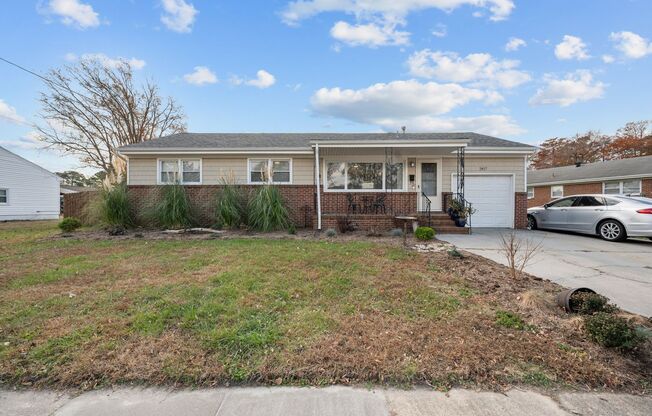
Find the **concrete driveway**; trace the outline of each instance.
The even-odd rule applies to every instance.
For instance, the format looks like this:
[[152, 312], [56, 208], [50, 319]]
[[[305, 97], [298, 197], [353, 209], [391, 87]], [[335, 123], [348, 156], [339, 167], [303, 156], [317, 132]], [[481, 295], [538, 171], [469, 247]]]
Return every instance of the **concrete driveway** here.
[[[595, 237], [558, 232], [516, 230], [517, 236], [535, 242], [542, 241], [542, 250], [525, 270], [529, 274], [548, 279], [566, 287], [588, 287], [607, 297], [623, 309], [649, 317], [652, 316], [652, 240], [630, 240], [620, 243], [606, 242]], [[463, 235], [441, 234], [437, 238], [451, 243], [462, 249], [506, 265], [505, 255], [500, 252], [500, 234], [511, 230], [491, 229], [474, 229], [472, 235]]]

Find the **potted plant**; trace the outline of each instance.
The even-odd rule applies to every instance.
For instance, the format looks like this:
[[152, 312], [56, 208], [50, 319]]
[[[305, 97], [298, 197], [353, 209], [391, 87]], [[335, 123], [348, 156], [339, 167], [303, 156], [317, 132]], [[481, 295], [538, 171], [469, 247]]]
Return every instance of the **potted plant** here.
[[460, 217], [459, 213], [464, 209], [464, 205], [458, 200], [453, 198], [450, 202], [449, 207], [447, 211], [451, 219], [455, 220], [455, 221], [460, 218]]
[[451, 203], [452, 213], [450, 217], [454, 219], [456, 226], [460, 227], [464, 227], [466, 225], [467, 219], [469, 216], [476, 212], [476, 210], [469, 206], [464, 205], [461, 201], [453, 200]]

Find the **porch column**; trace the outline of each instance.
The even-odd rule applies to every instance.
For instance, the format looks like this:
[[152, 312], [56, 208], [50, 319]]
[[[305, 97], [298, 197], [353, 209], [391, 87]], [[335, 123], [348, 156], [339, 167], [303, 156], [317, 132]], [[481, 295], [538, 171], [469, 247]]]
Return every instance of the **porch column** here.
[[319, 162], [319, 145], [315, 143], [315, 183], [316, 187], [317, 215], [318, 230], [321, 230], [322, 226], [321, 206], [320, 191], [320, 185]]

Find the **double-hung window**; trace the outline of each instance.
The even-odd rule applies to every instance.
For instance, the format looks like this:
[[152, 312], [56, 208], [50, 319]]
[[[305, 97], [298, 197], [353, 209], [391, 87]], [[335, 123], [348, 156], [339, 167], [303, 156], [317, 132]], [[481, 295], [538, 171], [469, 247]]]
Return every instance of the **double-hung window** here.
[[281, 184], [291, 184], [292, 168], [292, 159], [270, 159], [249, 159], [248, 164], [248, 180], [250, 184], [264, 184], [268, 183]]
[[325, 167], [325, 177], [324, 179], [325, 189], [330, 190], [372, 191], [381, 190], [404, 190], [404, 163], [363, 162], [349, 161], [351, 162], [335, 161], [327, 161]]
[[6, 189], [0, 189], [0, 204], [7, 204], [8, 202], [8, 190]]
[[534, 197], [534, 187], [527, 187], [527, 199], [533, 199]]
[[639, 194], [641, 193], [641, 179], [632, 179], [634, 180], [613, 181], [603, 182], [603, 194], [620, 194], [624, 195]]
[[201, 159], [166, 159], [162, 160], [159, 160], [159, 184], [173, 184], [177, 183], [182, 184], [201, 184]]
[[551, 198], [560, 198], [564, 196], [564, 189], [563, 185], [559, 185], [557, 186], [551, 186]]

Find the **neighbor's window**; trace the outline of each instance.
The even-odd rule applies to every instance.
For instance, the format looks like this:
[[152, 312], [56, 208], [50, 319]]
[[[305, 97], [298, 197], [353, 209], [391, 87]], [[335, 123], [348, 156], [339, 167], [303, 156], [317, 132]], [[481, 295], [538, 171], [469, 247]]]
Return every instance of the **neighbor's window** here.
[[534, 197], [534, 187], [528, 187], [527, 190], [527, 198], [529, 199], [533, 199]]
[[8, 190], [6, 189], [0, 189], [0, 204], [7, 204], [8, 202]]
[[563, 186], [552, 186], [551, 189], [551, 197], [554, 198], [559, 198], [563, 197], [564, 193], [564, 189]]
[[283, 184], [291, 183], [291, 159], [249, 159], [249, 183], [254, 184], [274, 183]]
[[641, 194], [641, 179], [633, 179], [635, 180], [615, 181], [603, 182], [603, 193], [608, 194], [620, 194], [624, 195], [635, 194]]
[[331, 190], [400, 190], [404, 189], [404, 176], [405, 168], [403, 162], [393, 163], [371, 162], [347, 162], [334, 161], [326, 163], [325, 182], [325, 188]]
[[171, 184], [175, 183], [186, 184], [201, 184], [201, 160], [197, 159], [171, 159], [169, 160], [160, 160], [160, 177], [159, 179], [161, 184]]

